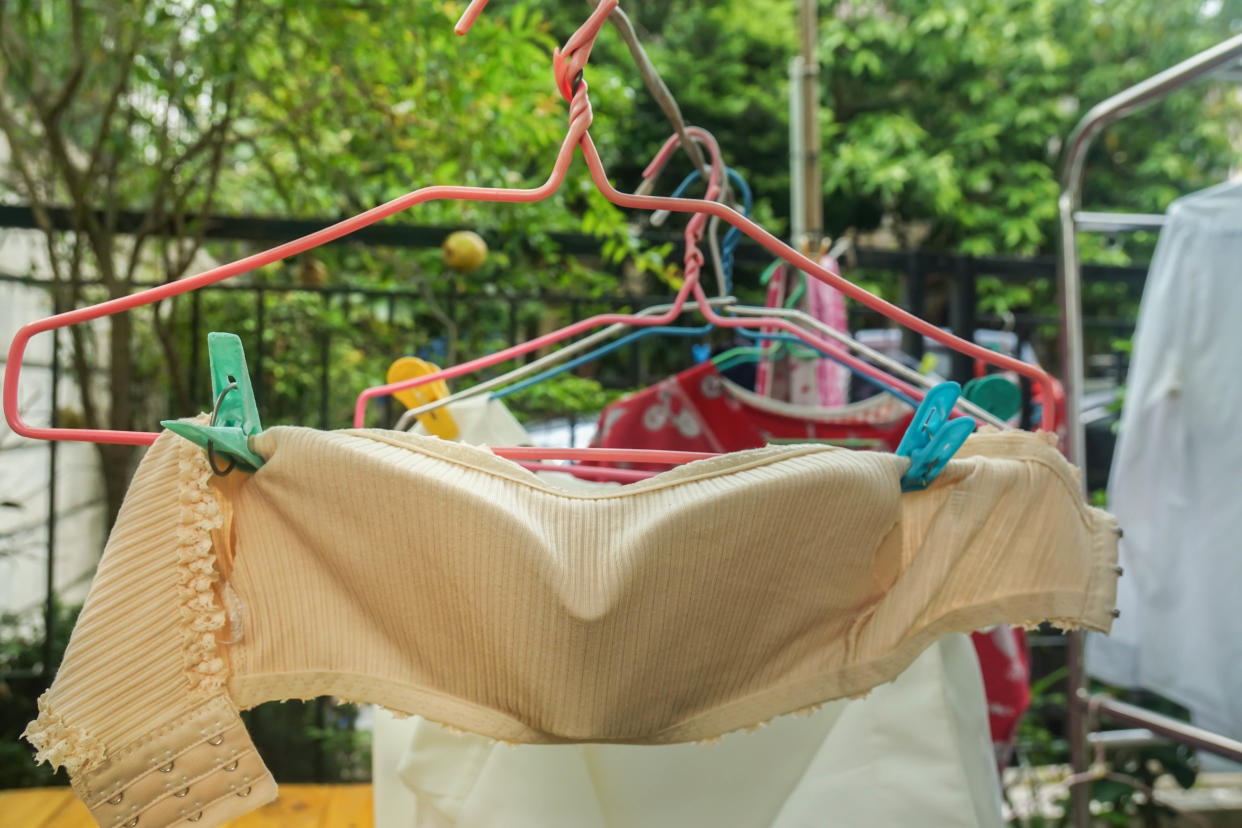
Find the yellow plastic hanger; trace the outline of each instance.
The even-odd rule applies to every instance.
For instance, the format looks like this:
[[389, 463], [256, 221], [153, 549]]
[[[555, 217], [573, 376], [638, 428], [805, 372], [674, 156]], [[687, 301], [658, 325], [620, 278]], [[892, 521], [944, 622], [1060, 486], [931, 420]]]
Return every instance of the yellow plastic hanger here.
[[[446, 380], [437, 380], [424, 385], [394, 392], [393, 396], [407, 409], [416, 408], [449, 396], [449, 391]], [[404, 356], [394, 361], [388, 369], [386, 379], [389, 384], [435, 373], [441, 369], [437, 366], [416, 357]], [[454, 440], [459, 436], [459, 430], [447, 408], [441, 407], [417, 415], [417, 419], [431, 434], [446, 440]]]

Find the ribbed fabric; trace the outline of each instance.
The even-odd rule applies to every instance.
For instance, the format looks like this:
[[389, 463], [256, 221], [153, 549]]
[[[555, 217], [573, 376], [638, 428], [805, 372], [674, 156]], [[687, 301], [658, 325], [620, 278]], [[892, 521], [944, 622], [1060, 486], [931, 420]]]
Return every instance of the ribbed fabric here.
[[[67, 722], [89, 723], [89, 737], [102, 745], [123, 745], [150, 730], [150, 710], [174, 710], [187, 695], [178, 586], [177, 548], [169, 541], [180, 530], [183, 488], [178, 466], [180, 453], [169, 446], [145, 460], [143, 474], [136, 476], [122, 508], [63, 659], [61, 672], [78, 680], [58, 682], [55, 691], [49, 691], [47, 705]], [[58, 761], [55, 749], [64, 745], [49, 745], [53, 752], [48, 758], [76, 773], [85, 758], [68, 755]]]
[[[902, 457], [809, 445], [770, 447], [691, 463], [645, 481], [595, 493], [562, 490], [484, 449], [397, 432], [274, 428], [251, 440], [267, 463], [253, 475], [234, 474], [214, 484], [207, 512], [190, 514], [182, 507], [206, 469], [202, 453], [169, 433], [158, 439], [141, 466], [58, 678], [45, 700], [46, 722], [30, 729], [45, 758], [79, 757], [75, 773], [98, 772], [101, 759], [166, 719], [186, 715], [217, 692], [242, 709], [272, 699], [329, 695], [383, 705], [498, 739], [536, 743], [586, 741], [649, 744], [704, 740], [829, 700], [859, 694], [896, 676], [929, 643], [947, 632], [1042, 619], [1107, 631], [1115, 594], [1116, 524], [1107, 513], [1083, 505], [1074, 469], [1040, 437], [1028, 434], [976, 434], [927, 491], [901, 495]], [[185, 582], [203, 541], [228, 577], [227, 590], [211, 572]], [[75, 729], [59, 742], [95, 746], [88, 752], [53, 745], [52, 727]], [[227, 688], [202, 682], [218, 663], [228, 667]], [[212, 629], [216, 653], [201, 638], [227, 609], [229, 624]]]

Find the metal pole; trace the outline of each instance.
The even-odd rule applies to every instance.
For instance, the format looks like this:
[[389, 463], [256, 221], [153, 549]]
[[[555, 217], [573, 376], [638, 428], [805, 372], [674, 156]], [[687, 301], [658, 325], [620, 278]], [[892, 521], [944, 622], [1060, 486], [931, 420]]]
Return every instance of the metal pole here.
[[[55, 668], [53, 664], [56, 610], [55, 570], [57, 507], [57, 475], [58, 441], [48, 441], [48, 464], [49, 472], [47, 518], [47, 555], [45, 575], [45, 622], [42, 672], [44, 680], [50, 684]], [[60, 366], [58, 332], [53, 328], [52, 335], [50, 409], [50, 426], [56, 428], [58, 419]], [[52, 293], [53, 313], [58, 314], [61, 310], [58, 292], [54, 288]]]
[[1162, 214], [1115, 213], [1076, 211], [1074, 215], [1075, 225], [1080, 232], [1112, 232], [1142, 230], [1160, 230], [1166, 222], [1166, 216]]
[[[1076, 233], [1077, 225], [1075, 214], [1080, 206], [1085, 163], [1094, 138], [1108, 125], [1242, 55], [1242, 35], [1238, 35], [1196, 55], [1096, 105], [1081, 120], [1070, 135], [1063, 162], [1059, 203], [1060, 261], [1058, 288], [1061, 316], [1062, 376], [1067, 395], [1067, 455], [1070, 461], [1081, 465], [1085, 458], [1085, 432], [1080, 416], [1085, 373], [1081, 297], [1081, 273]], [[1082, 660], [1082, 633], [1071, 632], [1067, 643], [1069, 716], [1068, 721], [1072, 766], [1075, 773], [1087, 770], [1088, 760], [1083, 715], [1086, 702], [1085, 677]], [[1090, 822], [1089, 793], [1085, 786], [1074, 786], [1071, 792], [1071, 816], [1073, 825], [1085, 828]], [[1086, 474], [1081, 477], [1085, 488]]]
[[[976, 303], [975, 274], [972, 260], [962, 256], [954, 257], [952, 293], [950, 297], [950, 326], [955, 335], [968, 341], [974, 341], [976, 324]], [[964, 386], [972, 378], [975, 364], [974, 357], [954, 350], [951, 355], [951, 378]]]
[[804, 160], [803, 175], [805, 198], [805, 210], [804, 229], [807, 239], [813, 250], [817, 247], [823, 234], [822, 179], [820, 160], [819, 101], [819, 66], [817, 58], [818, 38], [817, 0], [800, 0], [799, 24], [800, 28], [802, 68], [801, 99], [802, 105], [801, 120]]
[[1203, 750], [1236, 762], [1242, 762], [1242, 742], [1206, 730], [1116, 699], [1106, 695], [1095, 695], [1086, 700], [1087, 708], [1118, 723], [1142, 727], [1152, 732], [1199, 750]]
[[790, 208], [791, 228], [790, 241], [796, 246], [806, 234], [806, 193], [803, 166], [805, 157], [804, 136], [802, 121], [803, 60], [801, 56], [795, 56], [790, 60], [789, 75], [790, 88], [789, 105], [790, 127]]
[[[1068, 693], [1067, 725], [1073, 773], [1085, 772], [1089, 765], [1089, 758], [1083, 707], [1086, 691], [1086, 685], [1083, 661], [1084, 635], [1077, 631], [1070, 631], [1067, 635], [1066, 648]], [[1087, 828], [1090, 824], [1090, 792], [1088, 786], [1076, 785], [1071, 789], [1070, 798], [1071, 825], [1075, 828]]]

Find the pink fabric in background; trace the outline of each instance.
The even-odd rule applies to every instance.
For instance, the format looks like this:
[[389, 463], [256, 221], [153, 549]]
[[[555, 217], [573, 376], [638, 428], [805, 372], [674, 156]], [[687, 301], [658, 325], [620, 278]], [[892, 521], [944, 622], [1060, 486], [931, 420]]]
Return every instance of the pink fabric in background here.
[[[785, 294], [785, 277], [786, 267], [782, 264], [774, 270], [769, 281], [765, 306], [771, 308], [778, 308], [783, 306]], [[756, 367], [755, 392], [763, 396], [773, 397], [774, 365], [771, 360], [761, 358], [758, 362]], [[764, 328], [762, 333], [770, 333], [774, 329]]]
[[[850, 373], [847, 368], [828, 358], [802, 359], [790, 355], [787, 348], [783, 356], [775, 360], [760, 359], [756, 370], [755, 392], [763, 396], [800, 405], [838, 407], [848, 403]], [[805, 280], [806, 290], [799, 304], [799, 308], [821, 322], [842, 333], [850, 333], [844, 296], [837, 290], [817, 279], [808, 279], [799, 271], [788, 277], [784, 264], [774, 271], [768, 285], [765, 306], [775, 308], [784, 307], [788, 296]], [[836, 271], [839, 266], [833, 257], [824, 256], [819, 263]]]
[[[844, 334], [850, 333], [850, 321], [846, 312], [846, 297], [839, 290], [815, 279], [806, 279], [806, 311], [821, 322]], [[791, 402], [817, 403], [822, 406], [842, 406], [850, 400], [850, 370], [844, 365], [829, 359], [818, 359], [811, 363], [815, 368], [815, 381], [817, 398], [813, 400], [791, 400]], [[842, 272], [836, 258], [826, 256], [820, 259], [820, 264], [834, 273]], [[790, 382], [791, 393], [800, 386], [799, 382]]]

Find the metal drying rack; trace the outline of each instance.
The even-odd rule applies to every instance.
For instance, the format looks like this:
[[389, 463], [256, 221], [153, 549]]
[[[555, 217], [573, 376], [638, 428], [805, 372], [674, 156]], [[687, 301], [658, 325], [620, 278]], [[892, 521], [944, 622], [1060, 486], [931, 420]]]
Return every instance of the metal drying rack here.
[[[1085, 374], [1081, 298], [1081, 273], [1077, 233], [1158, 230], [1164, 225], [1165, 215], [1151, 214], [1083, 212], [1079, 208], [1088, 152], [1095, 138], [1107, 126], [1207, 75], [1242, 82], [1242, 35], [1237, 35], [1133, 86], [1093, 107], [1077, 124], [1068, 141], [1061, 174], [1060, 217], [1060, 265], [1058, 273], [1062, 337], [1062, 368], [1067, 394], [1068, 457], [1080, 465], [1085, 459], [1085, 432], [1080, 416]], [[1163, 738], [1242, 763], [1242, 742], [1185, 723], [1118, 700], [1106, 694], [1091, 695], [1086, 687], [1083, 658], [1083, 633], [1070, 632], [1068, 644], [1069, 720], [1071, 760], [1075, 775], [1085, 773], [1088, 763], [1088, 743], [1101, 734], [1088, 734], [1091, 720], [1098, 716], [1145, 731], [1139, 738]], [[1071, 818], [1075, 828], [1087, 828], [1090, 821], [1089, 787], [1078, 783], [1071, 788]]]

